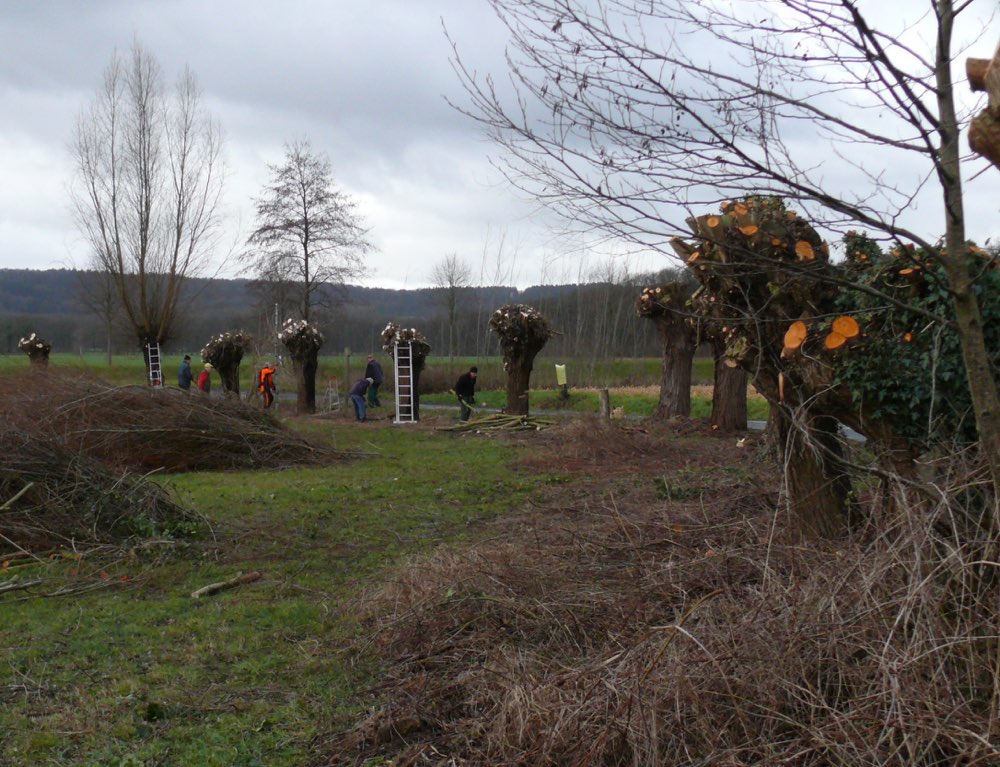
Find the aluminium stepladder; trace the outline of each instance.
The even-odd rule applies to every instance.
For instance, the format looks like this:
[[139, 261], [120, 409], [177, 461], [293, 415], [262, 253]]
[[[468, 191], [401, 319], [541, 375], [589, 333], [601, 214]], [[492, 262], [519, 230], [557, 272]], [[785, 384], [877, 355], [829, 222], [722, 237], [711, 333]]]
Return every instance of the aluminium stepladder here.
[[394, 350], [394, 373], [396, 413], [395, 423], [411, 423], [416, 422], [416, 394], [413, 382], [413, 350], [411, 342], [396, 343]]
[[154, 386], [163, 386], [163, 381], [161, 361], [160, 347], [159, 343], [151, 343], [146, 345], [148, 364], [149, 385]]

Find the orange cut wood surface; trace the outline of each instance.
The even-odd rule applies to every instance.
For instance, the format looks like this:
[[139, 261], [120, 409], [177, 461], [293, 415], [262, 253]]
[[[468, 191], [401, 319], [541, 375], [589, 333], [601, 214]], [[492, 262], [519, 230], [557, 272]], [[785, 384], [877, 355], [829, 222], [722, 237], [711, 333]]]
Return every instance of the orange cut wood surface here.
[[848, 340], [856, 338], [860, 335], [860, 324], [851, 316], [844, 315], [836, 318], [833, 322], [831, 328], [833, 332], [839, 334]]
[[832, 351], [840, 348], [844, 346], [847, 340], [842, 334], [835, 332], [829, 333], [824, 341], [824, 345], [825, 349]]
[[783, 342], [785, 348], [793, 349], [798, 349], [805, 340], [808, 334], [808, 327], [804, 321], [799, 320], [794, 322], [785, 333]]

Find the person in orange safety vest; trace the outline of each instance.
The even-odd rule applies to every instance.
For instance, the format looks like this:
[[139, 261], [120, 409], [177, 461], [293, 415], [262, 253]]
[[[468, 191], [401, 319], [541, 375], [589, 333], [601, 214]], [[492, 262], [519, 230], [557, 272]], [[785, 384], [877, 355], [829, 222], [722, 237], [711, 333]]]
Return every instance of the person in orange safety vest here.
[[276, 370], [267, 362], [260, 371], [258, 378], [258, 387], [264, 401], [264, 408], [268, 410], [273, 402], [275, 389], [274, 376]]

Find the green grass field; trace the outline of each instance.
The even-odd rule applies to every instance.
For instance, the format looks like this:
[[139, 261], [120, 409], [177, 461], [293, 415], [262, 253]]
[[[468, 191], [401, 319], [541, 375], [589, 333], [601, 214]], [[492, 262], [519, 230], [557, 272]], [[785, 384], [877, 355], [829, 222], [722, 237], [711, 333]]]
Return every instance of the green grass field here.
[[[555, 363], [566, 364], [570, 387], [642, 386], [659, 384], [661, 360], [655, 358], [621, 359], [592, 362], [539, 357], [535, 364], [532, 383], [539, 388], [555, 388]], [[110, 367], [104, 355], [98, 353], [76, 354], [60, 353], [51, 355], [51, 366], [90, 372], [112, 383], [120, 385], [145, 383], [146, 375], [142, 355], [114, 355]], [[500, 358], [456, 358], [454, 362], [434, 356], [428, 358], [424, 380], [443, 391], [449, 388], [460, 373], [475, 365], [480, 369], [480, 389], [503, 388], [505, 377]], [[351, 356], [349, 367], [343, 356], [321, 356], [317, 380], [320, 389], [331, 376], [337, 377], [342, 385], [345, 380], [352, 382], [363, 375], [365, 364], [365, 356]], [[699, 358], [694, 362], [693, 383], [698, 384], [711, 384], [713, 367], [711, 359]], [[23, 368], [29, 364], [24, 354], [0, 355], [0, 371]], [[164, 360], [164, 378], [167, 385], [175, 385], [181, 357], [167, 356]], [[241, 390], [249, 387], [256, 364], [267, 360], [245, 359], [241, 372]], [[391, 378], [391, 360], [385, 355], [379, 357], [387, 376]], [[196, 374], [200, 369], [200, 361], [194, 359], [193, 368]]]
[[[407, 429], [358, 429], [342, 423], [311, 423], [309, 428], [344, 448], [366, 455], [332, 467], [269, 472], [179, 475], [161, 480], [185, 503], [207, 515], [215, 532], [199, 540], [164, 542], [125, 552], [102, 550], [30, 564], [18, 571], [19, 578], [45, 578], [45, 590], [74, 585], [102, 587], [76, 596], [0, 600], [0, 643], [5, 661], [0, 667], [0, 764], [10, 767], [45, 765], [121, 765], [276, 766], [305, 764], [311, 739], [337, 722], [347, 723], [361, 713], [356, 695], [374, 672], [367, 658], [345, 653], [346, 640], [358, 631], [349, 604], [363, 589], [400, 558], [476, 534], [476, 521], [518, 507], [533, 489], [560, 477], [510, 473], [517, 446], [480, 441], [472, 448], [460, 437]], [[264, 574], [259, 582], [197, 601], [189, 596], [195, 588], [253, 569]]]
[[[542, 359], [536, 362], [532, 380], [531, 403], [534, 408], [597, 413], [599, 400], [595, 391], [580, 390], [584, 387], [610, 387], [613, 406], [623, 406], [627, 414], [642, 416], [651, 414], [655, 410], [657, 394], [631, 391], [636, 387], [651, 387], [659, 385], [660, 363], [659, 359], [621, 359], [595, 363], [566, 361], [571, 395], [570, 402], [560, 402], [555, 396], [554, 362]], [[421, 381], [433, 392], [422, 396], [425, 404], [454, 404], [454, 398], [447, 393], [460, 373], [473, 364], [479, 367], [479, 402], [486, 407], [499, 408], [505, 403], [505, 379], [500, 359], [457, 358], [453, 364], [442, 358], [430, 357]], [[144, 384], [146, 372], [141, 355], [115, 356], [110, 367], [101, 354], [54, 354], [50, 362], [53, 368], [64, 368], [92, 374], [117, 385]], [[341, 396], [347, 391], [343, 381], [353, 382], [363, 374], [365, 357], [352, 357], [350, 369], [342, 356], [321, 357], [316, 388], [321, 398], [331, 377], [336, 377]], [[711, 359], [695, 359], [693, 378], [695, 384], [712, 384], [712, 363]], [[25, 368], [29, 363], [23, 355], [0, 355], [0, 371]], [[692, 401], [692, 417], [707, 418], [711, 410], [710, 398], [696, 394]], [[751, 398], [749, 402], [749, 418], [757, 420], [767, 419], [768, 408], [763, 400]], [[175, 385], [178, 360], [167, 358], [163, 375], [168, 386]], [[246, 392], [251, 389], [253, 366], [249, 360], [241, 369], [241, 391]], [[382, 359], [386, 375], [391, 381], [391, 364]], [[278, 385], [282, 388], [289, 385], [279, 374]], [[392, 402], [390, 395], [382, 398], [387, 404]], [[212, 383], [219, 387], [217, 376]]]

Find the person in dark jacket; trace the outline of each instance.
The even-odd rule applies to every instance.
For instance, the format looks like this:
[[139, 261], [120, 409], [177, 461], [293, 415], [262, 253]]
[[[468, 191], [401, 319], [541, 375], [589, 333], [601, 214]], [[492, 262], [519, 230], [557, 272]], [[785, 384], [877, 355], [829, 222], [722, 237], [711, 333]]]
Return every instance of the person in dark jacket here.
[[185, 355], [181, 364], [178, 374], [178, 387], [189, 393], [193, 378], [193, 374], [191, 368], [191, 359], [190, 355]]
[[354, 384], [350, 390], [349, 394], [354, 406], [357, 421], [362, 422], [367, 420], [366, 415], [366, 405], [365, 394], [373, 382], [371, 378], [366, 377], [361, 379]]
[[365, 377], [372, 380], [367, 392], [367, 405], [370, 407], [381, 407], [381, 403], [378, 397], [378, 391], [380, 386], [384, 380], [384, 375], [380, 364], [373, 355], [368, 355], [365, 373]]
[[478, 369], [474, 365], [465, 373], [460, 376], [455, 385], [454, 389], [460, 404], [460, 420], [467, 421], [471, 415], [472, 411], [470, 406], [475, 404], [475, 388]]

